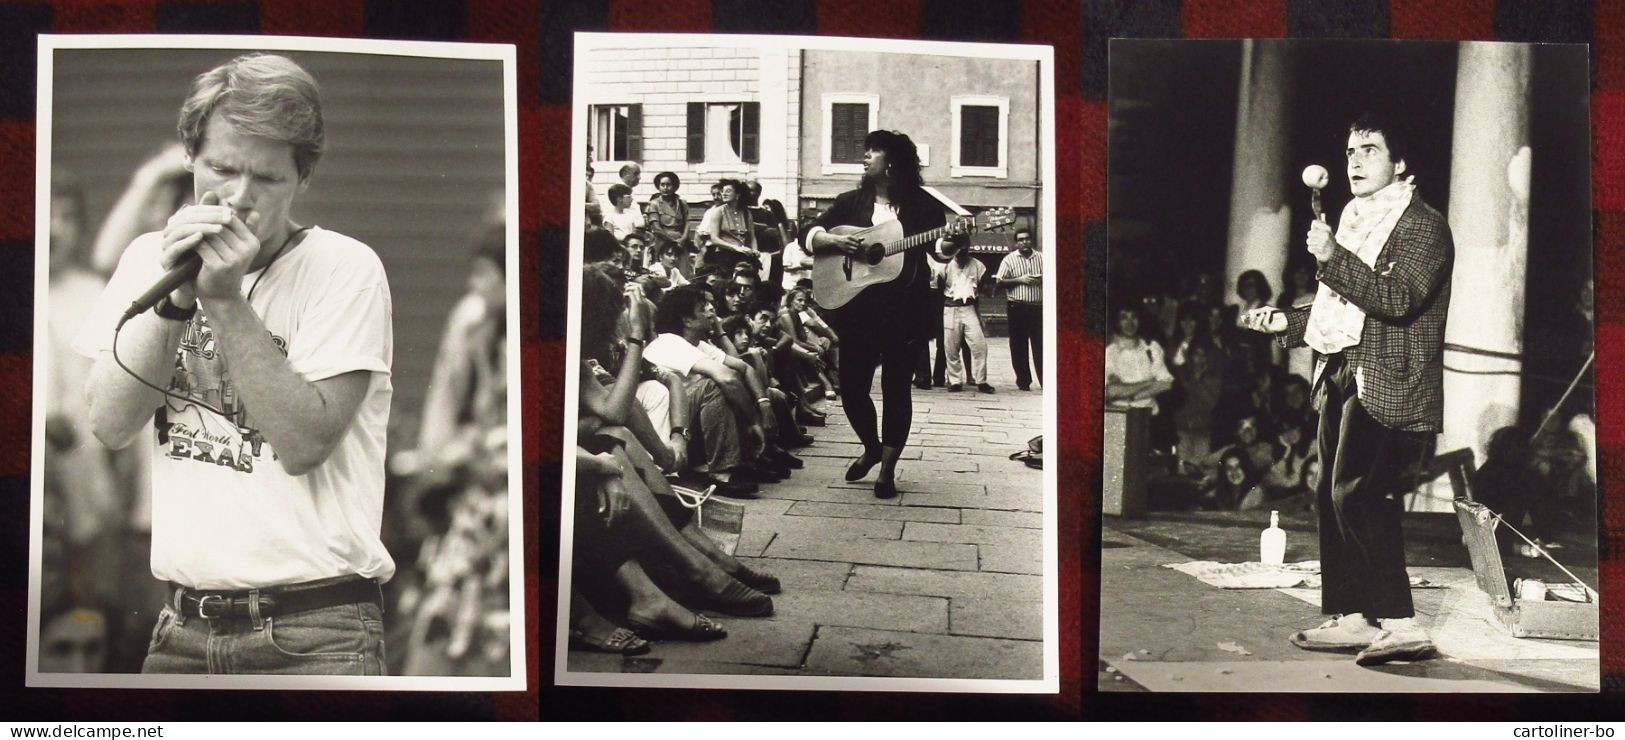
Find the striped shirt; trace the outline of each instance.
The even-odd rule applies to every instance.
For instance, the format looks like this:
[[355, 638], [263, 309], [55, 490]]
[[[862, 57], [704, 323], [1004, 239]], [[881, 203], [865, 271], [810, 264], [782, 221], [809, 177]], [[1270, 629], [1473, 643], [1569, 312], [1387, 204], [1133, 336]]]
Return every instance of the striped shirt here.
[[[1042, 275], [1043, 269], [1042, 253], [1034, 250], [1030, 257], [1023, 257], [1018, 249], [1007, 254], [1000, 265], [996, 278], [1001, 280], [1033, 275]], [[1042, 304], [1043, 293], [1042, 284], [1018, 285], [1007, 289], [1009, 300], [1021, 303]]]

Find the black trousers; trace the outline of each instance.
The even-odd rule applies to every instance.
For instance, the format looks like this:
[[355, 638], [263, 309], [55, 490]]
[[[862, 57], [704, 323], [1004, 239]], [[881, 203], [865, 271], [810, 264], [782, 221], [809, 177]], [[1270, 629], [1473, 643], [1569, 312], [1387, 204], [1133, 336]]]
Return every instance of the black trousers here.
[[[1018, 387], [1028, 387], [1035, 376], [1042, 382], [1043, 359], [1043, 310], [1041, 304], [1026, 304], [1012, 301], [1007, 304], [1007, 316], [1011, 357]], [[1029, 348], [1032, 360], [1031, 367], [1028, 360]]]
[[[849, 338], [843, 335], [838, 370], [843, 410], [855, 432], [867, 450], [877, 453], [882, 445], [902, 449], [906, 444], [912, 421], [912, 383], [916, 361], [923, 344], [917, 339], [888, 344], [869, 336]], [[877, 367], [881, 375], [883, 417], [878, 431], [876, 410], [870, 395]]]
[[1401, 523], [1405, 473], [1430, 455], [1433, 442], [1429, 434], [1390, 429], [1371, 417], [1358, 400], [1353, 371], [1339, 354], [1331, 355], [1322, 380], [1325, 397], [1319, 427], [1318, 446], [1323, 472], [1318, 494], [1323, 614], [1361, 613], [1368, 618], [1406, 618], [1414, 616]]

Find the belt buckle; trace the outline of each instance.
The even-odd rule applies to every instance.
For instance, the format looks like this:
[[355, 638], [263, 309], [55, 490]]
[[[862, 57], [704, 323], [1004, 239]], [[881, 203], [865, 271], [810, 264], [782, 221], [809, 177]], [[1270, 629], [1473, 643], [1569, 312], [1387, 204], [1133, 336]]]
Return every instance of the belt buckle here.
[[[198, 617], [210, 620], [223, 618], [229, 615], [229, 601], [226, 597], [216, 594], [209, 594], [199, 597], [197, 607]], [[225, 608], [222, 613], [213, 615], [207, 613], [207, 606], [211, 599], [219, 601]]]

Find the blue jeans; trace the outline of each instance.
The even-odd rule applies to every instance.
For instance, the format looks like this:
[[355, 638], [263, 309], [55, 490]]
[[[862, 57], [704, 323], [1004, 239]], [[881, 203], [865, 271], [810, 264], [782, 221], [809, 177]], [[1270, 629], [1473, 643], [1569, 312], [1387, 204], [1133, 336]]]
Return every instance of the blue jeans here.
[[374, 603], [343, 604], [325, 608], [256, 619], [248, 617], [203, 618], [194, 613], [187, 615], [172, 602], [164, 604], [153, 630], [142, 673], [207, 674], [385, 675], [382, 610]]

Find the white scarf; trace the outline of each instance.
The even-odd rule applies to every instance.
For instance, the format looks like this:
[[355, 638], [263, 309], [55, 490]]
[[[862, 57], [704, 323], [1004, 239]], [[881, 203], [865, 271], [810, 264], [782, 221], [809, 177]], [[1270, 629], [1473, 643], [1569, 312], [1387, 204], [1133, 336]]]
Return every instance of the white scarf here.
[[[1375, 269], [1375, 262], [1396, 224], [1411, 202], [1414, 191], [1413, 178], [1405, 177], [1394, 182], [1367, 198], [1355, 198], [1344, 207], [1336, 234], [1337, 246], [1349, 250], [1368, 267]], [[1304, 337], [1305, 343], [1321, 354], [1331, 354], [1360, 343], [1366, 315], [1364, 311], [1338, 294], [1322, 282], [1315, 296]]]

